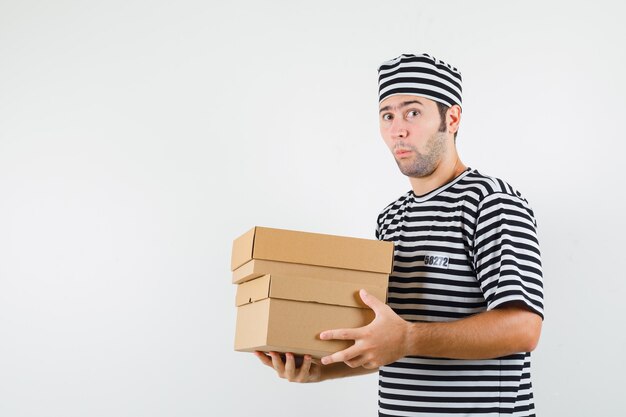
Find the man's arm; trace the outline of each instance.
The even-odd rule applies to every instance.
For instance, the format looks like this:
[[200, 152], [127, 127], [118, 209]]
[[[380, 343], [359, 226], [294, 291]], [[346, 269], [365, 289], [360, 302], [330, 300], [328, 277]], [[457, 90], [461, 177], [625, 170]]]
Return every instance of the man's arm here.
[[299, 382], [303, 383], [316, 382], [332, 379], [367, 374], [377, 371], [377, 368], [373, 369], [368, 369], [361, 367], [352, 368], [342, 362], [326, 365], [322, 365], [313, 361], [310, 355], [305, 355], [301, 366], [296, 369], [294, 355], [290, 353], [286, 353], [284, 363], [279, 353], [275, 352], [270, 352], [267, 354], [258, 351], [254, 353], [261, 361], [265, 365], [274, 369], [279, 377], [287, 380], [291, 382]]
[[420, 356], [459, 359], [488, 359], [534, 350], [538, 342], [542, 325], [541, 317], [525, 308], [520, 304], [510, 303], [500, 308], [475, 315], [458, 321], [439, 323], [410, 323], [398, 316], [391, 308], [374, 297], [361, 290], [361, 298], [376, 314], [375, 319], [366, 326], [354, 329], [339, 329], [322, 332], [320, 338], [324, 340], [338, 339], [355, 341], [354, 345], [344, 350], [322, 358], [322, 364], [344, 362], [351, 367], [377, 368], [397, 360], [405, 356]]
[[478, 314], [461, 320], [443, 323], [414, 323], [410, 324], [407, 335], [407, 350], [409, 355], [463, 359], [487, 359], [500, 357], [522, 352], [529, 352], [535, 349], [539, 340], [542, 324], [541, 317], [517, 303], [511, 303], [496, 309]]

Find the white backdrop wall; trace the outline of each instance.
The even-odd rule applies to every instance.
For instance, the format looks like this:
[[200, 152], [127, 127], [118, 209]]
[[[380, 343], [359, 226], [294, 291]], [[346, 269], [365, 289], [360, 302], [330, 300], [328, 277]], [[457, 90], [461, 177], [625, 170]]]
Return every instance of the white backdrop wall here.
[[623, 256], [626, 212], [623, 187], [626, 39], [621, 2], [391, 1], [387, 2], [205, 1], [0, 1], [0, 415], [5, 417], [60, 416], [376, 415], [377, 378], [373, 375], [313, 385], [295, 385], [278, 379], [251, 355], [232, 351], [235, 313], [229, 267], [231, 240], [255, 225], [373, 238], [376, 213], [410, 187], [378, 136], [376, 67], [399, 53], [428, 52], [461, 68], [464, 76], [464, 111], [458, 146], [465, 164], [509, 181], [527, 197], [536, 211], [544, 259], [547, 314], [542, 339], [533, 357], [537, 412], [544, 416], [621, 416], [626, 351]]

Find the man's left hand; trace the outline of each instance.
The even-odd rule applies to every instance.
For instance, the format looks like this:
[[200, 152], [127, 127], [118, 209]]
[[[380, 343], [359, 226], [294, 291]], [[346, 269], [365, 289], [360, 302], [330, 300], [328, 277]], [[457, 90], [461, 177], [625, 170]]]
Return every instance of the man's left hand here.
[[320, 340], [354, 340], [354, 345], [346, 349], [322, 358], [321, 362], [325, 365], [337, 362], [345, 362], [348, 366], [355, 368], [361, 366], [368, 369], [374, 369], [393, 362], [407, 355], [408, 349], [407, 342], [410, 323], [401, 318], [387, 305], [361, 288], [360, 296], [364, 303], [374, 311], [375, 317], [371, 323], [363, 327], [350, 329], [338, 329], [325, 331], [320, 334]]

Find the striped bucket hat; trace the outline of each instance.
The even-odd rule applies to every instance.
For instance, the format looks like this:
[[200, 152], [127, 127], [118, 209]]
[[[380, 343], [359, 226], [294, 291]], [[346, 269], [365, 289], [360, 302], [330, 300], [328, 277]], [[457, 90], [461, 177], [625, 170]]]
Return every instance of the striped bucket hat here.
[[427, 54], [416, 55], [404, 54], [385, 62], [378, 68], [379, 80], [379, 102], [390, 96], [404, 94], [421, 96], [449, 106], [462, 104], [462, 79], [460, 71], [456, 68]]

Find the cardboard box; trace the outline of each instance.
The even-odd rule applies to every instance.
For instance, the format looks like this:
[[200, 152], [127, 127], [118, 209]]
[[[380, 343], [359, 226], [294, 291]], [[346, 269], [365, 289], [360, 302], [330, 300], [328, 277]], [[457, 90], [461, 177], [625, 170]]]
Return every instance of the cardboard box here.
[[[257, 260], [273, 261], [294, 264], [378, 273], [387, 275], [391, 274], [393, 263], [393, 243], [374, 240], [338, 236], [261, 227], [254, 227], [234, 241], [231, 262], [231, 270], [235, 271], [250, 261]], [[250, 279], [254, 274], [242, 277], [238, 276], [236, 282], [242, 282], [246, 279]]]
[[291, 352], [298, 355], [309, 354], [316, 359], [349, 347], [353, 341], [323, 341], [319, 339], [320, 332], [331, 329], [363, 327], [375, 317], [373, 311], [363, 304], [358, 294], [359, 289], [363, 288], [382, 301], [386, 301], [388, 278], [393, 266], [393, 243], [373, 240], [259, 227], [254, 227], [233, 242], [231, 265], [234, 283], [238, 284], [236, 303], [238, 310], [234, 350]]
[[[298, 355], [309, 354], [315, 358], [319, 358], [351, 346], [352, 341], [321, 341], [318, 334], [328, 329], [361, 327], [372, 321], [374, 317], [373, 311], [363, 304], [358, 294], [358, 287], [351, 283], [305, 277], [292, 277], [272, 275], [267, 275], [244, 283], [238, 286], [236, 302], [238, 308], [235, 341], [235, 351], [264, 351], [291, 352]], [[364, 287], [373, 294], [382, 290], [380, 286]]]

